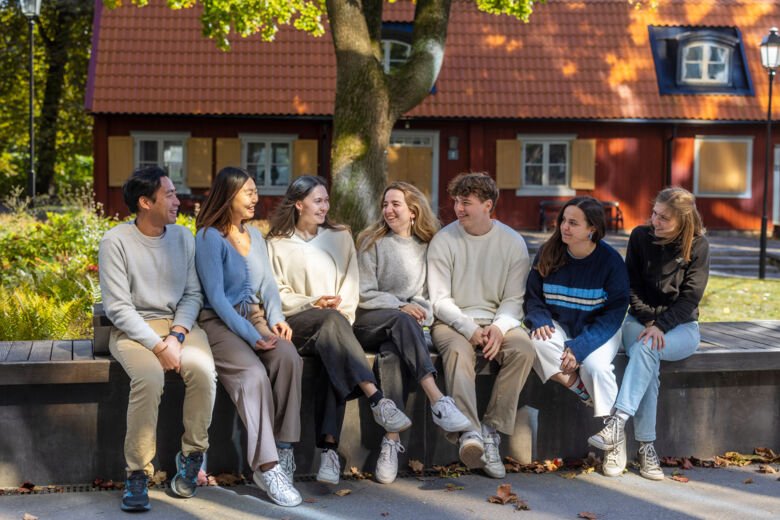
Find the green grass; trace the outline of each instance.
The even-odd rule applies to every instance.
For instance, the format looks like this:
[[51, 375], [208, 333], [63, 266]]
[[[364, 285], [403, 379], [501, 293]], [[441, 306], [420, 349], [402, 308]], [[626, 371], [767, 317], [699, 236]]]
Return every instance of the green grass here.
[[725, 321], [775, 320], [780, 320], [780, 280], [764, 280], [711, 276], [700, 307], [700, 321], [704, 322]]

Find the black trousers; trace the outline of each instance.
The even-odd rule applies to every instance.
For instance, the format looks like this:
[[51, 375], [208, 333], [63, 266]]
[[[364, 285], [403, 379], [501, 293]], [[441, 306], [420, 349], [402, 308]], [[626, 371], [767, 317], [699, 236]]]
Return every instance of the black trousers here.
[[315, 426], [317, 447], [323, 448], [325, 435], [332, 435], [338, 444], [343, 422], [346, 402], [363, 394], [357, 384], [364, 382], [370, 382], [376, 384], [376, 380], [366, 360], [364, 351], [355, 336], [348, 320], [338, 311], [331, 309], [309, 309], [286, 318], [293, 331], [292, 340], [301, 355], [316, 355], [322, 362], [315, 381]]
[[[419, 381], [429, 374], [436, 374], [422, 328], [412, 316], [397, 309], [380, 309], [372, 310], [358, 309], [356, 319], [353, 328], [357, 339], [366, 350], [379, 353], [375, 360], [374, 371], [378, 374], [384, 395], [393, 400], [398, 408], [403, 410], [408, 396], [410, 380]], [[393, 358], [400, 358], [401, 363], [397, 363]]]

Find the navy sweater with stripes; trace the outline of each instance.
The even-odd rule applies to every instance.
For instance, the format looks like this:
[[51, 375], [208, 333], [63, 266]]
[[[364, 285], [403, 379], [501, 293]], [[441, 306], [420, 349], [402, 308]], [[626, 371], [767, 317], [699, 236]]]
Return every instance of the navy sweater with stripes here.
[[528, 278], [524, 301], [524, 324], [531, 330], [546, 325], [553, 327], [553, 319], [562, 326], [569, 339], [565, 343], [571, 350], [578, 362], [582, 362], [589, 354], [608, 341], [621, 327], [629, 301], [629, 282], [626, 266], [619, 253], [603, 241], [599, 241], [594, 251], [582, 260], [567, 255], [565, 264], [556, 271], [543, 278], [536, 268], [539, 258], [538, 253]]

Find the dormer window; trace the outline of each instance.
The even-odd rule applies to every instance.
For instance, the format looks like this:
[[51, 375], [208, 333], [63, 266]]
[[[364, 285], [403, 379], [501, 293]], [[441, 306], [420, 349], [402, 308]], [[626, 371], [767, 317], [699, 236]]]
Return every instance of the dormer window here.
[[389, 73], [404, 64], [409, 58], [411, 51], [411, 45], [404, 42], [392, 39], [384, 39], [382, 42], [382, 62], [385, 73]]
[[680, 82], [689, 84], [728, 85], [732, 48], [717, 43], [694, 41], [687, 44], [682, 48], [681, 55]]

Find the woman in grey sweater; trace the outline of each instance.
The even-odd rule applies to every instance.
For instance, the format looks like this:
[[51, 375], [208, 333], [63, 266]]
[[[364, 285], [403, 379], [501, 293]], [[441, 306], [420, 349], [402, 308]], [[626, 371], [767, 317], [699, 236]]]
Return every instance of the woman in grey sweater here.
[[[433, 322], [432, 307], [427, 298], [426, 275], [426, 255], [428, 243], [439, 227], [426, 198], [415, 186], [405, 182], [394, 182], [385, 189], [382, 201], [382, 219], [363, 231], [358, 238], [358, 260], [360, 279], [360, 300], [354, 325], [355, 335], [365, 349], [378, 352], [378, 357], [398, 356], [403, 362], [402, 376], [413, 375], [432, 404], [433, 421], [445, 431], [458, 432], [468, 427], [471, 423], [456, 407], [452, 398], [442, 394], [434, 380], [435, 372], [422, 328]], [[376, 479], [383, 484], [395, 481], [398, 466], [397, 453], [404, 451], [398, 432], [387, 432], [383, 439], [376, 470]], [[404, 376], [403, 390], [383, 388], [399, 409], [403, 409], [408, 381]]]

